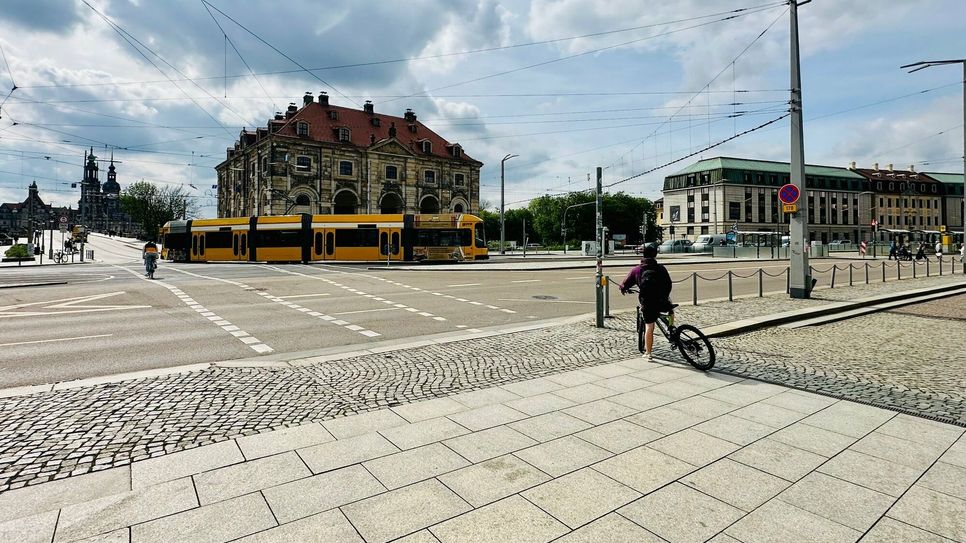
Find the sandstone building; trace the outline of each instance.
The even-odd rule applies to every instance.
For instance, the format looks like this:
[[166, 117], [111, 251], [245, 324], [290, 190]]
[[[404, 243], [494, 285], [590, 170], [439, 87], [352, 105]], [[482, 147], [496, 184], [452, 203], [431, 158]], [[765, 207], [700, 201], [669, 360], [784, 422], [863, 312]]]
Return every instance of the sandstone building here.
[[330, 105], [324, 92], [316, 99], [306, 92], [301, 109], [292, 103], [284, 114], [278, 113], [268, 124], [253, 131], [243, 130], [233, 147], [227, 149], [226, 159], [216, 167], [218, 179], [218, 217], [306, 213], [319, 214], [476, 212], [479, 207], [480, 170], [482, 163], [465, 154], [459, 143], [450, 143], [418, 121], [416, 114], [409, 110], [399, 117], [374, 112], [373, 105], [367, 101], [363, 110]]

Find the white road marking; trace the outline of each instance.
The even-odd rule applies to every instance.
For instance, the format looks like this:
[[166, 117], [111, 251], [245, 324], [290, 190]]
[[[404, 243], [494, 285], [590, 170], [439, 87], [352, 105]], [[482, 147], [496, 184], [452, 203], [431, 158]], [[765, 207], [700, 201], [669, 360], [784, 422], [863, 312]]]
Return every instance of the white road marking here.
[[391, 307], [389, 308], [382, 308], [362, 310], [358, 310], [345, 312], [333, 313], [333, 315], [340, 315], [355, 314], [371, 312], [392, 311], [398, 310], [399, 308]]
[[184, 303], [189, 306], [193, 306], [199, 313], [220, 326], [226, 331], [247, 345], [258, 353], [262, 354], [275, 351], [275, 350], [254, 337], [232, 325], [231, 323], [202, 306], [189, 297], [186, 297], [183, 291], [177, 287], [169, 284], [163, 281], [157, 281], [145, 278], [136, 272], [124, 267], [115, 265], [115, 267], [122, 269], [150, 283], [157, 284], [167, 289]]
[[[83, 303], [87, 303], [106, 298], [125, 294], [125, 290], [103, 294], [37, 302], [18, 304], [0, 307], [0, 318], [14, 318], [30, 316], [57, 315], [61, 314], [95, 312], [150, 308], [150, 305], [80, 305]], [[67, 309], [67, 311], [28, 311], [16, 312], [15, 310], [32, 306], [43, 306], [43, 309]]]
[[458, 284], [448, 285], [446, 286], [450, 288], [457, 287], [481, 286], [481, 283], [468, 283], [466, 284]]
[[510, 282], [515, 283], [527, 283], [538, 282], [543, 281], [540, 279], [532, 279], [528, 280], [513, 280]]
[[379, 334], [375, 332], [368, 330], [360, 330], [359, 333], [368, 337], [374, 337], [379, 336]]
[[60, 342], [77, 340], [99, 338], [112, 336], [114, 334], [102, 334], [100, 335], [80, 336], [74, 337], [60, 338], [41, 340], [19, 342], [0, 344], [0, 347], [16, 346], [21, 345], [36, 344], [54, 342]]
[[330, 296], [330, 293], [318, 293], [316, 294], [290, 295], [288, 296], [280, 296], [277, 298], [284, 299], [291, 299], [302, 298], [315, 297]]
[[592, 276], [583, 276], [579, 277], [573, 277], [563, 278], [566, 280], [587, 280], [594, 279], [594, 277]]

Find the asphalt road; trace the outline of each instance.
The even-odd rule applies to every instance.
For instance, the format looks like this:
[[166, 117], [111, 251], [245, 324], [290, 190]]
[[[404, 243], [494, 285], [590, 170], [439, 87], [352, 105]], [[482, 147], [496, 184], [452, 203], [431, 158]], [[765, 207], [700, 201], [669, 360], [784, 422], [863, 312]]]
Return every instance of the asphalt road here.
[[[94, 236], [88, 246], [102, 262], [82, 265], [0, 269], [0, 284], [51, 280], [64, 281], [68, 284], [0, 290], [0, 387], [30, 385], [187, 364], [310, 351], [330, 347], [504, 325], [591, 313], [594, 309], [594, 269], [563, 269], [544, 271], [465, 271], [370, 269], [360, 265], [183, 264], [162, 263], [153, 282], [143, 277], [137, 243]], [[760, 266], [770, 274], [781, 274], [785, 262], [718, 262], [710, 264], [679, 265], [669, 268], [676, 281], [674, 300], [686, 305], [691, 299], [691, 283], [686, 278], [695, 270], [708, 279], [730, 272], [740, 275], [754, 274]], [[699, 282], [699, 295], [702, 300], [727, 296], [727, 281]], [[735, 296], [757, 293], [758, 278], [734, 279]], [[611, 289], [612, 310], [632, 309], [636, 301]], [[785, 277], [764, 277], [765, 292], [785, 291]], [[631, 265], [605, 271], [619, 282]], [[816, 266], [823, 269], [834, 263], [825, 259]]]

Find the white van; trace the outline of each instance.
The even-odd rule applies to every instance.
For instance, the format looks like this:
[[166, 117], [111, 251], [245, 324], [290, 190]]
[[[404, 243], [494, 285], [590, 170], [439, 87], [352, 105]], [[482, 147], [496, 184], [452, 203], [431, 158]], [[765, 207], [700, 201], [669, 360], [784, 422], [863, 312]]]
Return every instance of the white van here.
[[713, 248], [717, 246], [725, 246], [730, 245], [734, 242], [727, 242], [727, 234], [705, 234], [698, 237], [692, 246], [692, 251], [709, 253], [713, 252]]

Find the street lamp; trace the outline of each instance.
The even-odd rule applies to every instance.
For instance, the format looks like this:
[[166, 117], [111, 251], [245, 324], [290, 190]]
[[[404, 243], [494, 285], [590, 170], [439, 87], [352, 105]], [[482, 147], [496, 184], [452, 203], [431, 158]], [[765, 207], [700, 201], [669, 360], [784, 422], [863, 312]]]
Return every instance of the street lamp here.
[[504, 207], [505, 199], [504, 195], [505, 187], [505, 172], [504, 163], [508, 160], [520, 156], [515, 154], [507, 154], [501, 161], [501, 193], [500, 216], [500, 253], [501, 255], [505, 254], [505, 235], [504, 212]]
[[922, 61], [906, 65], [900, 67], [900, 69], [912, 68], [908, 73], [912, 73], [926, 68], [943, 65], [956, 64], [962, 64], [963, 70], [963, 103], [964, 109], [963, 113], [964, 123], [963, 162], [964, 189], [961, 212], [961, 224], [963, 229], [964, 243], [966, 243], [966, 58], [962, 59], [943, 60], [933, 61]]

